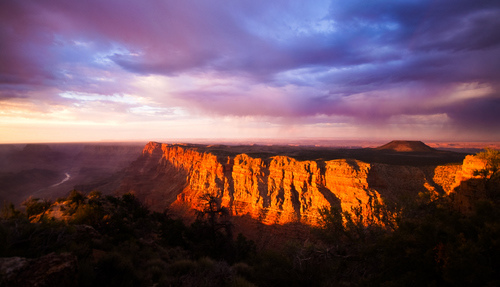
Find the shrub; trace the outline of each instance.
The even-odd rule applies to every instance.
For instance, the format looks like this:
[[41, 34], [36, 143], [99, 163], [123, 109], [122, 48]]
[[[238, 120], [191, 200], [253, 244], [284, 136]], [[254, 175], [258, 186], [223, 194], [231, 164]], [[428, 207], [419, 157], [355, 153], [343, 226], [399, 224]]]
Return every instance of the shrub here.
[[86, 198], [84, 194], [83, 193], [76, 190], [72, 190], [69, 195], [67, 199], [68, 200], [72, 203], [76, 203], [78, 205], [84, 202]]
[[38, 215], [40, 215], [39, 221], [41, 221], [43, 218], [44, 213], [49, 209], [52, 203], [48, 200], [41, 200], [38, 198], [34, 198], [30, 196], [27, 200], [25, 200], [22, 204], [26, 209], [26, 214], [28, 218], [32, 218]]
[[19, 217], [22, 215], [21, 211], [17, 210], [14, 205], [15, 204], [11, 203], [4, 202], [1, 210], [0, 211], [0, 219], [10, 219]]

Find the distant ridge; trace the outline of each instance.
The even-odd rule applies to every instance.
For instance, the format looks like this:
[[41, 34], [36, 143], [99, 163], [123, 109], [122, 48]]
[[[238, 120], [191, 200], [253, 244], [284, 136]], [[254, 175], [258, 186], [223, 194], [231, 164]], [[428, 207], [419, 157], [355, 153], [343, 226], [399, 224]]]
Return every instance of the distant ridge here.
[[28, 144], [22, 149], [23, 153], [48, 153], [53, 152], [49, 145], [45, 144]]
[[376, 150], [390, 150], [398, 152], [432, 152], [436, 150], [432, 148], [420, 141], [409, 141], [399, 140], [395, 140], [376, 148]]

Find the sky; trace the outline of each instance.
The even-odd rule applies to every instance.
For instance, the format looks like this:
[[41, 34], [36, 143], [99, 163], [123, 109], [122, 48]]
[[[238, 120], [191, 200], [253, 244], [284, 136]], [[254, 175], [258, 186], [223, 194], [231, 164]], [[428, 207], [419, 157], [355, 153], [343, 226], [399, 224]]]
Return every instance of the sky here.
[[107, 0], [68, 1], [64, 0], [1, 0], [0, 5], [0, 143], [196, 139], [241, 139], [264, 138], [281, 139], [312, 138], [335, 139], [394, 139], [460, 141], [500, 141], [500, 1], [440, 0], [335, 0], [331, 1], [235, 0], [153, 0], [149, 1]]

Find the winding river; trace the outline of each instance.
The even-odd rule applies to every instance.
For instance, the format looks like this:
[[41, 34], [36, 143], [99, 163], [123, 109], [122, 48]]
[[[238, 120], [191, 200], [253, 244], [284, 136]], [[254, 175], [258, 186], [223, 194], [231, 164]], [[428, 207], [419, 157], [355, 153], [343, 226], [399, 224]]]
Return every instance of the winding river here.
[[59, 185], [69, 180], [71, 177], [69, 173], [65, 173], [66, 178], [65, 178], [61, 181], [57, 183], [50, 186], [50, 187], [54, 187]]

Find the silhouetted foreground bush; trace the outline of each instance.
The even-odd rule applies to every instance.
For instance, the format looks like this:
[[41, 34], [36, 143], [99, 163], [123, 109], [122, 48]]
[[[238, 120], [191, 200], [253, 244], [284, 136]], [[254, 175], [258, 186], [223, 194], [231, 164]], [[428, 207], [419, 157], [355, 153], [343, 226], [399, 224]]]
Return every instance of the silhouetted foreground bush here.
[[[255, 251], [254, 244], [239, 233], [235, 241], [226, 231], [212, 228], [213, 220], [210, 224], [201, 218], [190, 226], [185, 226], [182, 221], [173, 219], [166, 213], [151, 212], [131, 194], [126, 194], [120, 197], [103, 196], [98, 192], [92, 192], [87, 195], [73, 190], [68, 197], [59, 199], [53, 204], [30, 197], [25, 203], [27, 212], [21, 212], [8, 203], [2, 209], [0, 227], [0, 257], [9, 258], [15, 257], [36, 258], [52, 253], [68, 253], [76, 255], [78, 259], [78, 273], [73, 274], [80, 286], [172, 286], [252, 286], [245, 279], [237, 274], [230, 265], [237, 260], [247, 260]], [[0, 286], [8, 285], [7, 275], [1, 274]]]

